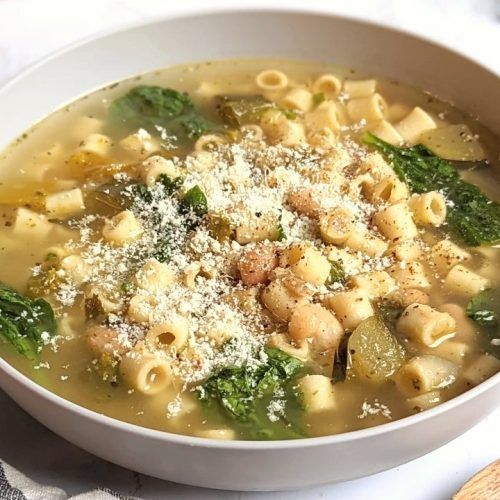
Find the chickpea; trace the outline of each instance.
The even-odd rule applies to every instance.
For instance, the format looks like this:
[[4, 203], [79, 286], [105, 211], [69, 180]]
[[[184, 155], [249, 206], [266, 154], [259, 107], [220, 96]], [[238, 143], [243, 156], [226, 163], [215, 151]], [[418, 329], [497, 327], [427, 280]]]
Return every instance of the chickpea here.
[[336, 349], [341, 341], [344, 331], [340, 323], [331, 312], [319, 304], [306, 304], [297, 307], [292, 313], [288, 329], [290, 337], [297, 342], [307, 338], [311, 338], [313, 349], [320, 352]]
[[237, 265], [242, 281], [245, 285], [254, 285], [267, 283], [269, 280], [269, 275], [273, 269], [277, 267], [278, 263], [277, 253], [273, 247], [268, 245], [259, 244], [250, 250], [244, 253]]
[[88, 328], [86, 332], [86, 340], [89, 347], [96, 356], [99, 356], [103, 354], [116, 355], [120, 356], [129, 351], [129, 348], [121, 342], [116, 331], [108, 327], [101, 325], [93, 325]]
[[287, 201], [295, 211], [299, 213], [313, 218], [317, 216], [320, 210], [320, 206], [313, 198], [311, 190], [306, 188], [302, 188], [294, 191], [289, 194], [287, 198]]

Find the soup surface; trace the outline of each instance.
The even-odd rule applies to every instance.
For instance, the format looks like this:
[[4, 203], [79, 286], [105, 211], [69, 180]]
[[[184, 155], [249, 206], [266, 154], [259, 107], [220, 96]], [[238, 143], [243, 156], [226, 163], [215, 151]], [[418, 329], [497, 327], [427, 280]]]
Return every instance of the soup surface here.
[[283, 61], [254, 60], [217, 62], [175, 67], [123, 81], [90, 94], [51, 114], [11, 145], [0, 157], [0, 355], [24, 374], [63, 397], [98, 412], [139, 425], [176, 433], [223, 439], [286, 439], [333, 434], [382, 424], [427, 409], [473, 387], [499, 371], [498, 288], [500, 226], [498, 140], [478, 122], [427, 93], [399, 83], [326, 64]]

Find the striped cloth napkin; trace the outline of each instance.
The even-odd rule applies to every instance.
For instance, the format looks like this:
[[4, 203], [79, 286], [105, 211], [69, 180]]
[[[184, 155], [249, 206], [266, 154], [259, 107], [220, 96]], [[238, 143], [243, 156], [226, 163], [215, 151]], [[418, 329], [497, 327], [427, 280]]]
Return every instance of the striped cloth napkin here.
[[106, 488], [98, 489], [73, 496], [69, 496], [61, 489], [56, 487], [41, 485], [30, 479], [4, 461], [0, 460], [0, 500], [100, 500], [141, 500], [137, 497], [123, 496]]

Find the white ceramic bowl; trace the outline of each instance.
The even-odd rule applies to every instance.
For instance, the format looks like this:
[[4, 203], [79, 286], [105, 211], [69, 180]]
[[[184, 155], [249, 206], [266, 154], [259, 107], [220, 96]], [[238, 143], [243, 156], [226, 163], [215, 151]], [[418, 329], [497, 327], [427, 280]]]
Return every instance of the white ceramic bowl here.
[[[43, 61], [22, 74], [0, 90], [0, 148], [4, 146], [31, 124], [62, 104], [101, 85], [138, 73], [177, 63], [224, 58], [264, 56], [329, 61], [394, 77], [436, 93], [474, 114], [499, 135], [500, 118], [492, 103], [500, 101], [500, 84], [497, 76], [472, 61], [435, 44], [392, 29], [355, 20], [308, 12], [239, 10], [214, 12], [167, 19], [134, 27], [75, 45]], [[334, 436], [275, 442], [226, 442], [176, 435], [142, 428], [103, 416], [69, 402], [40, 387], [0, 359], [0, 386], [32, 416], [69, 441], [107, 460], [146, 474], [178, 482], [214, 488], [241, 490], [285, 489], [350, 479], [382, 471], [421, 456], [460, 435], [497, 407], [500, 397], [500, 373], [464, 394], [429, 411], [373, 428]]]

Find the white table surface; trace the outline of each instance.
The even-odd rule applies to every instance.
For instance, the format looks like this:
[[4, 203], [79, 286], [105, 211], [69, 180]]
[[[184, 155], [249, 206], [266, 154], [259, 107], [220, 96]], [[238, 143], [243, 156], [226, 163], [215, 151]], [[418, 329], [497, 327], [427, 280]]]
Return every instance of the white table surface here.
[[[0, 457], [38, 482], [62, 487], [71, 495], [100, 486], [113, 489], [124, 495], [132, 495], [147, 499], [284, 499], [303, 500], [308, 499], [433, 500], [448, 499], [470, 476], [500, 456], [500, 409], [464, 435], [445, 446], [421, 458], [399, 467], [367, 478], [294, 492], [256, 493], [220, 492], [170, 483], [135, 473], [101, 460], [73, 446], [44, 428], [18, 407], [0, 390]], [[165, 15], [172, 12], [190, 11], [209, 5], [225, 6], [236, 5], [232, 0], [201, 1], [183, 0], [182, 5], [166, 0], [0, 0], [0, 84], [43, 56], [65, 45], [98, 32], [140, 20]], [[277, 0], [273, 2], [258, 0], [251, 5], [309, 6], [380, 21], [422, 34], [460, 50], [500, 73], [500, 0], [339, 0]], [[333, 468], [341, 457], [332, 457]]]

